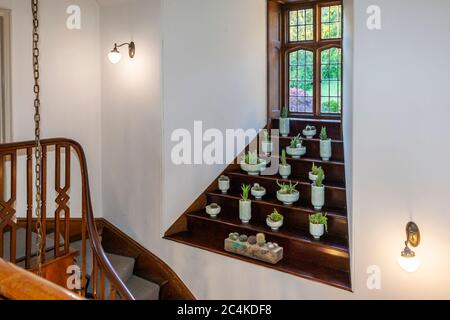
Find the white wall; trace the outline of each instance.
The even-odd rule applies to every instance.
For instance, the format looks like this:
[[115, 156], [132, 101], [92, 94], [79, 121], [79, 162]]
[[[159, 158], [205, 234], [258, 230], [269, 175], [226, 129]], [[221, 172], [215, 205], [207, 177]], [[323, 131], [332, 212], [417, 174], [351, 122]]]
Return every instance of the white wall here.
[[[40, 16], [41, 49], [42, 137], [67, 137], [77, 140], [84, 146], [90, 171], [92, 195], [96, 214], [101, 216], [101, 179], [100, 85], [99, 48], [98, 41], [99, 37], [98, 6], [94, 0], [78, 0], [82, 13], [82, 30], [71, 31], [66, 28], [66, 8], [75, 3], [70, 0], [42, 0]], [[34, 138], [33, 79], [31, 40], [32, 22], [30, 0], [0, 0], [0, 8], [12, 9], [12, 97], [13, 137], [14, 141], [30, 140]], [[79, 211], [79, 182], [74, 177], [71, 203], [74, 205], [74, 213]], [[18, 206], [19, 216], [25, 211], [25, 206], [21, 205], [26, 186], [20, 185], [19, 190]], [[49, 182], [53, 181], [53, 174], [49, 172]], [[53, 195], [49, 193], [49, 199], [54, 199]]]
[[[137, 0], [128, 2], [120, 1], [103, 1], [101, 9], [101, 45], [102, 85], [102, 136], [104, 215], [137, 240], [151, 248], [159, 241], [162, 191], [161, 158], [162, 149], [161, 104], [161, 63], [160, 4], [159, 0]], [[115, 42], [119, 43], [128, 42], [133, 39], [136, 43], [136, 55], [134, 59], [129, 59], [126, 46], [122, 48], [123, 58], [119, 64], [113, 66], [107, 58], [107, 53], [112, 49]]]

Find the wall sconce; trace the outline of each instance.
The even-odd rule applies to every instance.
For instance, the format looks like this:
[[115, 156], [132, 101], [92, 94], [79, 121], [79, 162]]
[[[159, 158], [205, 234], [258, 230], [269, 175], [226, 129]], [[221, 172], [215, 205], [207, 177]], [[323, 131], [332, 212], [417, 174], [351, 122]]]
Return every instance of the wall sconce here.
[[124, 43], [120, 45], [115, 44], [113, 49], [108, 55], [108, 57], [111, 63], [116, 64], [120, 62], [122, 58], [122, 56], [119, 50], [119, 48], [124, 47], [122, 46], [128, 45], [129, 56], [130, 58], [134, 58], [136, 50], [135, 44], [133, 41], [129, 43]]
[[420, 266], [420, 260], [416, 258], [415, 252], [410, 249], [409, 245], [413, 247], [418, 247], [421, 241], [421, 237], [419, 229], [417, 225], [413, 222], [408, 222], [406, 229], [407, 238], [405, 242], [406, 247], [401, 253], [401, 257], [398, 257], [398, 262], [401, 267], [406, 271], [411, 273], [416, 271]]

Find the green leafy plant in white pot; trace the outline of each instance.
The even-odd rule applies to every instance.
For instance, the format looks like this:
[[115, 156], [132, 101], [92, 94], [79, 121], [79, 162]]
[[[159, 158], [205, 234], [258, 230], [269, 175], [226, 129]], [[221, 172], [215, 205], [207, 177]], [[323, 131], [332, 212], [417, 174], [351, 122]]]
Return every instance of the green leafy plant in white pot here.
[[240, 219], [243, 224], [248, 224], [250, 221], [252, 217], [251, 212], [251, 201], [249, 198], [250, 191], [251, 189], [251, 185], [246, 185], [245, 183], [242, 187], [242, 192], [241, 199], [239, 203], [239, 215]]
[[306, 154], [306, 148], [307, 147], [303, 146], [303, 141], [300, 136], [301, 135], [298, 135], [291, 140], [290, 147], [289, 145], [286, 149], [287, 154], [293, 157], [294, 158], [299, 158], [304, 155]]
[[317, 214], [310, 215], [309, 219], [310, 221], [310, 234], [315, 238], [313, 239], [319, 240], [327, 231], [328, 233], [328, 218], [326, 213], [315, 213]]
[[273, 143], [271, 137], [268, 132], [268, 130], [264, 130], [263, 133], [263, 137], [261, 145], [263, 154], [267, 156], [269, 156], [273, 151]]
[[312, 126], [308, 125], [303, 131], [303, 135], [308, 139], [312, 139], [317, 134], [317, 130], [315, 126]]
[[242, 156], [241, 161], [241, 169], [246, 172], [250, 175], [259, 175], [261, 171], [265, 169], [267, 165], [267, 161], [258, 157], [258, 155], [257, 151], [250, 151], [248, 152]]
[[254, 196], [256, 200], [261, 200], [264, 195], [265, 197], [266, 193], [266, 188], [257, 183], [255, 183], [252, 188], [251, 191], [251, 195]]
[[284, 179], [288, 179], [288, 178], [291, 174], [292, 169], [290, 164], [287, 163], [286, 150], [283, 149], [282, 151], [281, 162], [279, 165], [279, 173], [282, 177]]
[[309, 173], [309, 179], [314, 183], [317, 179], [318, 176], [321, 172], [323, 175], [325, 180], [325, 176], [324, 171], [322, 168], [323, 167], [316, 166], [314, 162], [311, 171]]
[[324, 126], [321, 131], [320, 138], [320, 155], [323, 161], [329, 161], [332, 155], [332, 146], [331, 139], [328, 137], [327, 130]]
[[267, 216], [266, 222], [267, 226], [271, 228], [272, 231], [278, 231], [283, 225], [284, 221], [284, 217], [275, 209], [274, 210], [271, 214]]
[[311, 199], [312, 205], [313, 205], [315, 210], [318, 211], [322, 210], [322, 209], [325, 204], [325, 187], [323, 184], [324, 179], [324, 175], [323, 172], [319, 172], [317, 177], [315, 181], [312, 185], [311, 195]]
[[279, 123], [279, 129], [280, 133], [283, 137], [287, 137], [289, 135], [290, 131], [290, 123], [289, 112], [288, 107], [284, 107], [281, 112]]
[[281, 184], [278, 180], [277, 184], [280, 188], [280, 189], [277, 193], [277, 199], [282, 202], [283, 202], [284, 205], [290, 206], [299, 201], [300, 197], [300, 193], [296, 189], [298, 182], [294, 185], [291, 180], [288, 185], [286, 182]]

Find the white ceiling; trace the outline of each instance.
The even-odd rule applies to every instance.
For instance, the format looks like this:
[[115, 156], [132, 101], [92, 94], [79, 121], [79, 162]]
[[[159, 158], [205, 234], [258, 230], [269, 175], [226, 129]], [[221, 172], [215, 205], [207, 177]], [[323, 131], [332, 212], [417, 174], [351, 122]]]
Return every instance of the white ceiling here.
[[130, 3], [136, 1], [134, 0], [96, 0], [98, 4], [102, 7], [112, 6], [125, 3]]

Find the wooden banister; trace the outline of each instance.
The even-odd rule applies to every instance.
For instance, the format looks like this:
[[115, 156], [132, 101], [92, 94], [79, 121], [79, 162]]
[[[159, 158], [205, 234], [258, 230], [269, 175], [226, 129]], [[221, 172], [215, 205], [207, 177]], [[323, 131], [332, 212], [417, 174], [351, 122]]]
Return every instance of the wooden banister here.
[[[43, 172], [47, 173], [47, 158], [51, 148], [55, 153], [55, 191], [57, 195], [56, 204], [54, 234], [54, 258], [69, 253], [70, 235], [70, 209], [69, 205], [70, 175], [70, 158], [71, 150], [75, 151], [80, 163], [81, 185], [82, 230], [81, 271], [82, 294], [86, 294], [87, 284], [86, 246], [88, 241], [92, 248], [94, 267], [92, 278], [96, 278], [99, 272], [103, 285], [106, 278], [110, 283], [110, 289], [114, 288], [115, 292], [109, 295], [109, 298], [120, 298], [126, 300], [134, 300], [133, 296], [124, 284], [113, 268], [104, 251], [101, 242], [95, 223], [90, 191], [87, 162], [83, 149], [77, 141], [61, 138], [43, 140], [41, 143], [45, 159]], [[33, 203], [31, 195], [33, 190], [31, 181], [32, 177], [31, 168], [33, 150], [35, 145], [34, 141], [23, 142], [0, 145], [0, 182], [1, 188], [0, 201], [2, 208], [0, 212], [0, 259], [5, 254], [1, 251], [3, 247], [3, 234], [8, 227], [11, 232], [11, 243], [15, 242], [15, 231], [16, 225], [15, 220], [16, 182], [17, 154], [24, 154], [27, 158], [27, 221], [27, 234], [25, 259], [25, 264], [28, 269], [32, 268], [31, 264], [33, 248], [31, 248], [31, 233], [36, 231], [32, 223]], [[5, 179], [5, 156], [11, 161], [11, 191], [9, 200], [4, 200], [3, 186]], [[46, 225], [46, 204], [44, 192], [42, 205], [43, 219], [42, 224], [44, 240], [48, 235]], [[61, 173], [61, 150], [65, 151], [65, 172]], [[94, 289], [94, 299], [107, 298], [103, 292], [97, 295]], [[46, 190], [46, 179], [43, 173], [42, 189]], [[59, 184], [61, 176], [65, 177], [64, 187]], [[64, 235], [64, 245], [60, 245], [60, 234]], [[15, 253], [11, 245], [11, 258], [15, 260]], [[92, 285], [97, 288], [97, 282]]]
[[0, 297], [10, 300], [84, 300], [80, 296], [40, 277], [39, 277], [32, 273], [0, 259]]

